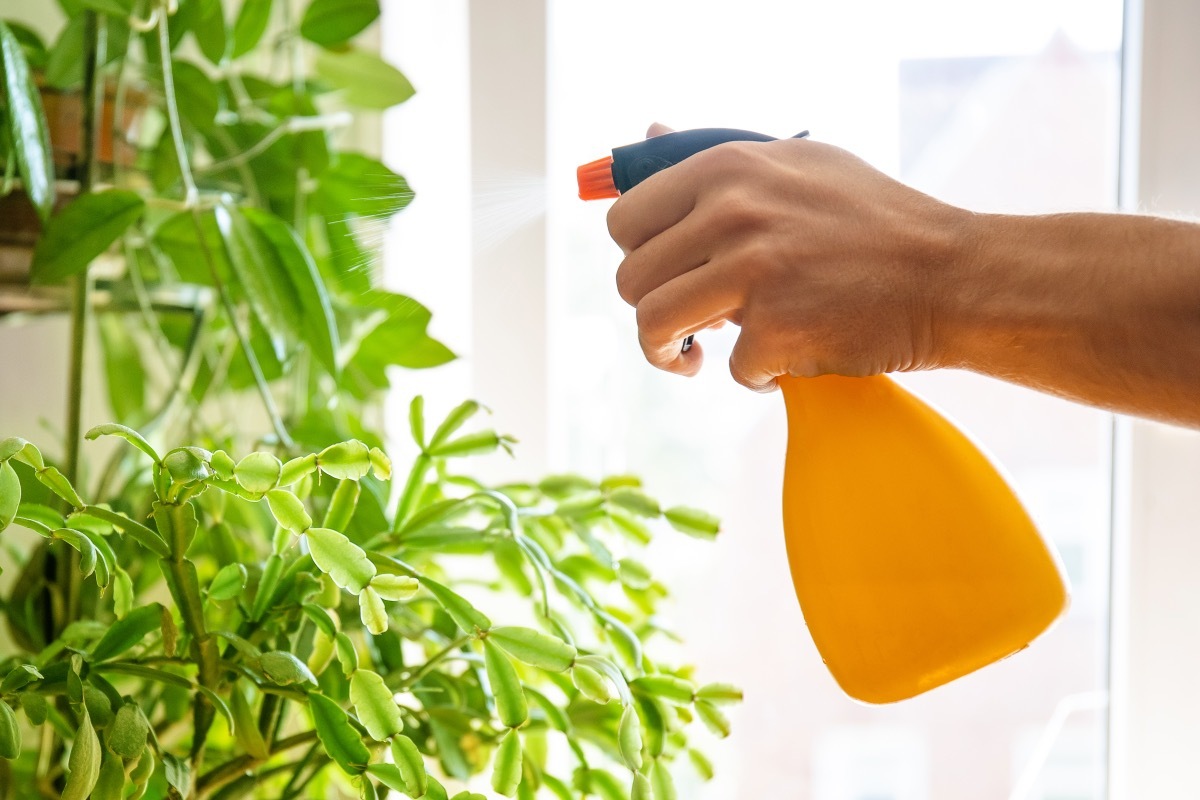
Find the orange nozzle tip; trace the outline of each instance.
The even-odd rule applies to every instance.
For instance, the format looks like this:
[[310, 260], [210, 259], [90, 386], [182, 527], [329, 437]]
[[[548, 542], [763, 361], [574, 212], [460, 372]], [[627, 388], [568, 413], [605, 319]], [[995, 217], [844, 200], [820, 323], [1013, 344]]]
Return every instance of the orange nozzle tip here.
[[612, 173], [613, 157], [607, 156], [578, 167], [577, 174], [579, 197], [583, 200], [591, 200], [615, 198], [620, 195], [616, 188]]

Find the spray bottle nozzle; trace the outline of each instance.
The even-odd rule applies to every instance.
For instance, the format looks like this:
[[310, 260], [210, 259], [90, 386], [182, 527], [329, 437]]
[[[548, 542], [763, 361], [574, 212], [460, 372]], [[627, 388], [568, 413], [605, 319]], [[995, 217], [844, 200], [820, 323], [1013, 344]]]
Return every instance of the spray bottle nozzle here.
[[[752, 141], [763, 142], [774, 141], [773, 137], [749, 131], [723, 128], [705, 128], [670, 133], [614, 149], [611, 156], [595, 160], [578, 168], [577, 175], [580, 197], [584, 200], [616, 198], [650, 176], [708, 148], [727, 142], [738, 141]], [[792, 138], [804, 138], [809, 134], [806, 130]]]
[[579, 197], [584, 200], [610, 199], [618, 197], [619, 193], [615, 185], [612, 171], [614, 160], [610, 155], [577, 167], [577, 179], [579, 191]]

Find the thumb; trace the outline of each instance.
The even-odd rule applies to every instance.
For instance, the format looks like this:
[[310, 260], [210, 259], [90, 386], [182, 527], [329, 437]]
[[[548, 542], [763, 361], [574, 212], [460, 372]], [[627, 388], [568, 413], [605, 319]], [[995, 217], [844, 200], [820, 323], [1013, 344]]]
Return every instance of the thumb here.
[[674, 132], [674, 129], [667, 126], [661, 123], [655, 122], [649, 126], [646, 134], [646, 138], [653, 138], [668, 133]]
[[767, 393], [777, 389], [776, 377], [784, 371], [771, 368], [777, 358], [776, 349], [771, 347], [759, 337], [743, 328], [736, 341], [730, 356], [729, 363], [730, 373], [736, 382], [756, 392]]

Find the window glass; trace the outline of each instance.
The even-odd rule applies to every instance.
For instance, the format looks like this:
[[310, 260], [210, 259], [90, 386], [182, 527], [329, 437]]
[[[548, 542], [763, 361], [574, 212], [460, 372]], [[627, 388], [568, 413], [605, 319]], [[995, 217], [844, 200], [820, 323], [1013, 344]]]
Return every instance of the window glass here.
[[705, 679], [733, 679], [747, 688], [731, 740], [709, 749], [719, 768], [714, 784], [681, 786], [681, 796], [723, 798], [785, 797], [818, 800], [1005, 798], [1099, 798], [1104, 796], [1109, 524], [1109, 416], [980, 376], [951, 372], [905, 376], [901, 380], [948, 413], [1000, 460], [1037, 521], [1060, 550], [1073, 584], [1072, 608], [1064, 620], [1026, 652], [922, 697], [890, 707], [866, 707], [847, 700], [827, 674], [808, 636], [790, 585], [779, 515], [785, 430], [781, 397], [755, 395], [734, 384], [724, 367], [737, 329], [703, 334], [709, 360], [701, 375], [689, 381], [653, 370], [641, 360], [632, 311], [617, 297], [612, 278], [621, 254], [606, 236], [605, 205], [575, 200], [574, 167], [640, 137], [652, 120], [680, 128], [727, 125], [786, 137], [808, 127], [816, 138], [848, 148], [884, 171], [942, 199], [979, 211], [1019, 213], [1115, 208], [1121, 5], [1117, 0], [938, 0], [829, 2], [746, 0], [734, 3], [699, 0], [556, 0], [550, 4], [549, 242], [553, 347], [551, 377], [557, 465], [589, 473], [632, 471], [666, 500], [704, 506], [725, 518], [722, 540], [711, 546], [664, 534], [655, 544], [655, 566], [677, 590], [672, 622], [684, 635]]

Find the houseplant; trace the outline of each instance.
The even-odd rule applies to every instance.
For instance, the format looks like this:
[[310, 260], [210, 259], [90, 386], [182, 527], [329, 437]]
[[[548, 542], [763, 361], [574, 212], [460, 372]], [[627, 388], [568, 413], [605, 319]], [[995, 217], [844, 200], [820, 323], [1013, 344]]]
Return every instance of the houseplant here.
[[[421, 398], [412, 399], [408, 426], [418, 455], [392, 480], [377, 403], [395, 367], [436, 367], [454, 356], [426, 331], [431, 314], [415, 300], [379, 288], [361, 225], [399, 213], [413, 196], [403, 178], [369, 155], [338, 149], [335, 133], [358, 112], [402, 103], [413, 91], [404, 76], [352, 42], [379, 15], [377, 0], [313, 0], [296, 9], [286, 0], [63, 0], [68, 20], [47, 58], [82, 53], [78, 82], [84, 99], [77, 198], [52, 215], [54, 176], [27, 38], [0, 24], [7, 136], [0, 154], [46, 222], [32, 265], [33, 282], [67, 285], [73, 330], [62, 457], [53, 462], [24, 438], [0, 440], [0, 536], [21, 558], [3, 595], [11, 646], [0, 663], [0, 795], [222, 798], [403, 794], [436, 797], [479, 776], [502, 796], [671, 798], [677, 769], [711, 770], [688, 738], [697, 719], [723, 737], [729, 729], [719, 705], [739, 698], [737, 690], [650, 658], [661, 630], [653, 616], [666, 590], [630, 553], [649, 539], [655, 518], [702, 539], [716, 535], [716, 520], [690, 508], [663, 509], [632, 477], [551, 476], [529, 483], [487, 487], [463, 472], [464, 458], [512, 449], [513, 439], [475, 426], [482, 407], [468, 400], [429, 425]], [[102, 163], [96, 145], [109, 85], [118, 103], [130, 80], [145, 88], [148, 117], [135, 164]], [[100, 339], [112, 422], [86, 433], [121, 445], [102, 458], [83, 459], [81, 409], [84, 342]], [[105, 251], [119, 254], [119, 274], [99, 280], [88, 267]]]

